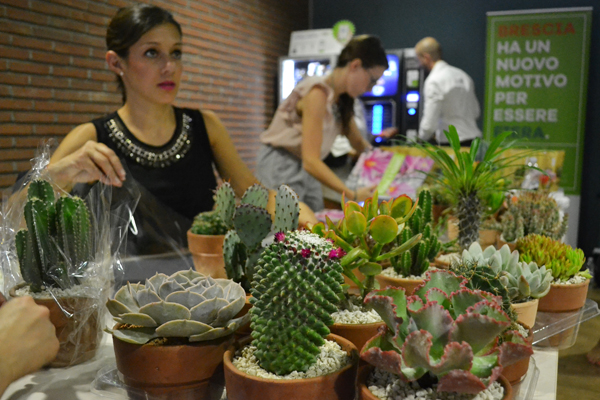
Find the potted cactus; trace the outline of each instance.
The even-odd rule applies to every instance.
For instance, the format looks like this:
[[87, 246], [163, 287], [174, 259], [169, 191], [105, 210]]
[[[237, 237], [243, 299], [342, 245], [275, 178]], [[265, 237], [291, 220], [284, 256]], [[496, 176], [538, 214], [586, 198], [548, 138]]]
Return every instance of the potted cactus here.
[[235, 318], [244, 305], [245, 293], [240, 284], [224, 279], [214, 279], [191, 270], [179, 271], [172, 275], [158, 274], [146, 280], [144, 284], [126, 284], [105, 304], [117, 322], [114, 328], [106, 330], [112, 334], [117, 367], [124, 377], [124, 383], [138, 392], [154, 398], [185, 399], [208, 399], [210, 379], [221, 366], [223, 354], [234, 339], [233, 333], [249, 319], [249, 315]]
[[400, 247], [411, 240], [414, 235], [420, 234], [421, 238], [415, 246], [401, 254], [390, 259], [391, 266], [383, 270], [376, 278], [382, 288], [388, 286], [397, 286], [406, 288], [407, 295], [411, 295], [415, 288], [423, 282], [423, 276], [437, 256], [441, 248], [441, 244], [434, 232], [432, 210], [432, 196], [428, 190], [422, 190], [419, 194], [417, 208], [406, 223], [403, 230], [395, 239], [395, 246]]
[[80, 363], [93, 357], [100, 342], [101, 330], [98, 323], [100, 318], [98, 299], [98, 294], [102, 292], [101, 281], [90, 276], [96, 273], [88, 274], [91, 265], [95, 263], [95, 247], [93, 242], [90, 212], [84, 200], [78, 197], [62, 196], [57, 198], [51, 185], [47, 180], [37, 179], [29, 184], [24, 211], [26, 228], [18, 231], [15, 237], [15, 244], [21, 275], [25, 282], [10, 289], [11, 297], [31, 295], [37, 303], [49, 308], [51, 321], [55, 325], [60, 347], [57, 357], [50, 365], [54, 367], [63, 367]]
[[545, 265], [552, 273], [553, 279], [550, 290], [547, 295], [540, 299], [538, 310], [549, 312], [573, 311], [581, 308], [585, 303], [591, 276], [587, 269], [582, 271], [585, 260], [584, 252], [580, 249], [574, 249], [569, 245], [552, 238], [535, 234], [531, 234], [517, 240], [516, 247], [522, 261], [529, 262], [535, 262], [539, 265]]
[[257, 261], [251, 289], [253, 306], [250, 310], [252, 331], [252, 337], [229, 349], [224, 358], [226, 389], [229, 400], [276, 400], [288, 398], [354, 399], [358, 357], [357, 349], [350, 341], [330, 333], [328, 327], [333, 321], [330, 314], [337, 310], [337, 305], [343, 297], [342, 284], [342, 268], [339, 262], [339, 253], [332, 243], [308, 231], [277, 232], [274, 242], [266, 247]]
[[516, 239], [532, 234], [543, 235], [560, 241], [566, 232], [568, 223], [568, 214], [563, 214], [555, 200], [543, 191], [524, 191], [517, 195], [511, 196], [507, 204], [507, 211], [501, 216], [502, 243], [509, 243], [514, 251]]
[[202, 274], [216, 278], [226, 278], [223, 255], [223, 242], [228, 229], [214, 209], [210, 211], [202, 212], [195, 217], [191, 227], [187, 233], [188, 247], [192, 256], [195, 269]]
[[[466, 285], [466, 279], [451, 272], [438, 270], [428, 272], [424, 284], [418, 288], [413, 296], [406, 296], [403, 288], [389, 288], [372, 292], [365, 299], [386, 321], [386, 328], [364, 346], [361, 352], [361, 358], [376, 368], [364, 371], [359, 380], [361, 399], [375, 399], [378, 393], [395, 398], [403, 398], [387, 391], [396, 390], [401, 387], [408, 392], [411, 386], [402, 382], [416, 382], [421, 388], [436, 387], [437, 392], [449, 392], [475, 394], [497, 384], [504, 367], [532, 354], [532, 349], [518, 331], [506, 330], [511, 326], [510, 318], [502, 309], [500, 300], [491, 293], [468, 289]], [[505, 400], [510, 398], [510, 384], [503, 382]]]

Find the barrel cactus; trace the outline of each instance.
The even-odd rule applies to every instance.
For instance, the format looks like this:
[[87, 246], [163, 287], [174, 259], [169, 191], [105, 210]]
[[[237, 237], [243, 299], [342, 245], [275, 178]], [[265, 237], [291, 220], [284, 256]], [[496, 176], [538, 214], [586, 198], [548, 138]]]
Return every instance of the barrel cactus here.
[[274, 223], [267, 209], [269, 193], [267, 189], [257, 184], [253, 185], [247, 189], [241, 199], [240, 204], [236, 206], [234, 191], [228, 182], [223, 182], [216, 191], [216, 210], [222, 220], [229, 230], [226, 235], [223, 246], [223, 252], [227, 276], [235, 281], [240, 282], [245, 289], [249, 291], [254, 271], [254, 266], [264, 248], [263, 241], [270, 233], [287, 232], [297, 228], [299, 217], [299, 202], [298, 197], [292, 189], [286, 185], [280, 185], [276, 197]]
[[330, 333], [328, 326], [334, 323], [330, 314], [338, 310], [337, 305], [343, 296], [342, 286], [343, 278], [339, 259], [342, 254], [331, 242], [307, 231], [293, 231], [275, 234], [275, 241], [266, 248], [257, 262], [251, 292], [253, 296], [250, 300], [253, 306], [250, 310], [253, 344], [258, 349], [254, 353], [263, 369], [280, 375], [284, 375], [294, 371], [305, 372], [316, 360], [320, 346], [324, 344], [324, 337]]
[[171, 337], [186, 338], [191, 342], [211, 340], [231, 334], [249, 320], [249, 314], [235, 318], [245, 303], [245, 292], [239, 284], [225, 279], [213, 279], [190, 269], [186, 271], [179, 271], [169, 276], [159, 273], [148, 279], [143, 283], [124, 285], [107, 304], [107, 308], [117, 322], [122, 324], [119, 328], [109, 331], [117, 338], [126, 342], [137, 344], [144, 344], [153, 339]]
[[56, 199], [51, 184], [44, 180], [34, 180], [28, 186], [27, 199], [24, 209], [24, 215], [27, 228], [19, 231], [16, 236], [15, 243], [22, 277], [29, 285], [32, 292], [39, 292], [45, 288], [57, 288], [66, 289], [77, 283], [80, 276], [93, 258], [90, 214], [86, 203], [79, 197], [62, 196]]
[[409, 241], [415, 234], [422, 234], [420, 241], [413, 247], [398, 257], [391, 258], [391, 263], [396, 273], [406, 277], [413, 275], [419, 276], [426, 272], [430, 266], [430, 262], [434, 260], [441, 248], [441, 244], [433, 230], [432, 199], [431, 193], [426, 189], [419, 192], [418, 206], [406, 224], [400, 235], [396, 239], [396, 245], [399, 246]]
[[412, 296], [406, 296], [404, 289], [391, 287], [369, 293], [364, 300], [375, 309], [388, 326], [364, 346], [361, 356], [364, 360], [380, 369], [396, 374], [404, 381], [414, 381], [426, 375], [438, 380], [437, 391], [478, 394], [499, 377], [503, 367], [512, 364], [533, 353], [532, 348], [517, 331], [508, 330], [511, 324], [510, 319], [501, 309], [499, 299], [490, 293], [468, 289], [464, 278], [447, 271], [428, 271], [425, 281]]

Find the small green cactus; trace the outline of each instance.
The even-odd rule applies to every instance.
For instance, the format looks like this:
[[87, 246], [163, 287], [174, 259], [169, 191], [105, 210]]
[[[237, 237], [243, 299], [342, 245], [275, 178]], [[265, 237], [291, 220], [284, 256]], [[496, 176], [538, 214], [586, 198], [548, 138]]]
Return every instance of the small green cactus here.
[[262, 242], [270, 233], [287, 232], [297, 228], [299, 217], [299, 202], [298, 197], [292, 189], [285, 185], [281, 185], [276, 195], [275, 214], [274, 223], [267, 209], [269, 193], [267, 189], [257, 184], [248, 188], [242, 197], [239, 206], [235, 202], [235, 193], [228, 182], [223, 182], [216, 191], [216, 210], [226, 226], [230, 229], [225, 238], [223, 250], [226, 272], [228, 277], [241, 284], [247, 292], [249, 292], [255, 264], [263, 250]]
[[337, 306], [343, 297], [342, 287], [343, 279], [339, 259], [342, 253], [329, 241], [307, 231], [293, 231], [285, 233], [280, 232], [275, 235], [275, 241], [266, 248], [257, 263], [251, 290], [252, 297], [250, 300], [253, 306], [250, 310], [253, 344], [257, 349], [255, 355], [263, 369], [283, 376], [293, 371], [304, 372], [314, 363], [326, 336], [330, 333], [328, 326], [334, 323], [330, 314], [338, 310]]
[[415, 234], [422, 234], [420, 241], [410, 250], [405, 252], [400, 256], [391, 258], [391, 264], [397, 274], [407, 277], [412, 275], [419, 276], [428, 270], [431, 261], [433, 261], [441, 249], [441, 244], [433, 230], [432, 201], [432, 197], [429, 190], [424, 189], [419, 193], [418, 206], [406, 224], [400, 235], [395, 239], [396, 246], [400, 246], [410, 240]]
[[226, 279], [212, 279], [190, 269], [186, 271], [179, 271], [169, 276], [158, 273], [145, 281], [145, 284], [128, 284], [122, 287], [106, 305], [116, 321], [124, 325], [120, 329], [109, 330], [115, 337], [129, 343], [142, 344], [159, 337], [183, 337], [192, 342], [211, 340], [232, 334], [249, 320], [249, 315], [235, 318], [245, 303], [245, 293], [239, 284]]
[[508, 209], [501, 218], [502, 232], [503, 238], [508, 242], [513, 242], [522, 237], [532, 234], [537, 234], [547, 236], [560, 241], [566, 232], [568, 221], [568, 213], [561, 217], [561, 212], [557, 202], [545, 192], [539, 191], [528, 191], [520, 193], [518, 196], [513, 196], [508, 203]]
[[193, 234], [204, 235], [225, 235], [229, 229], [225, 225], [221, 219], [219, 214], [214, 210], [199, 213], [195, 217], [191, 227], [191, 231]]
[[574, 249], [569, 245], [549, 237], [535, 234], [531, 234], [517, 240], [516, 249], [519, 252], [521, 260], [528, 263], [534, 262], [540, 265], [545, 265], [547, 269], [551, 269], [554, 281], [566, 281], [577, 275], [590, 279], [591, 276], [588, 270], [581, 271], [585, 261], [585, 257], [582, 249]]
[[24, 209], [24, 213], [27, 229], [20, 230], [16, 236], [15, 243], [22, 277], [29, 285], [32, 292], [39, 292], [46, 287], [52, 287], [66, 289], [78, 282], [77, 276], [81, 276], [82, 272], [93, 258], [90, 215], [87, 205], [81, 198], [64, 196], [55, 201], [54, 192], [49, 182], [42, 180], [34, 180], [29, 184], [27, 200]]

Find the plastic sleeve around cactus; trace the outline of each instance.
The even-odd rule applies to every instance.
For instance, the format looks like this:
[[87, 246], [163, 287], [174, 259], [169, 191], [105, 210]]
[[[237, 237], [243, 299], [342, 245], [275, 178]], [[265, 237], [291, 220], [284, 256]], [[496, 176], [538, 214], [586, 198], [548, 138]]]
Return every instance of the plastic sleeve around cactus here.
[[[34, 285], [45, 291], [33, 294], [35, 301], [51, 309], [51, 321], [61, 328], [57, 329], [60, 346], [59, 354], [51, 366], [69, 366], [93, 357], [101, 340], [107, 314], [104, 304], [112, 293], [115, 281], [115, 272], [121, 264], [118, 251], [119, 245], [123, 243], [130, 219], [138, 200], [134, 189], [115, 203], [113, 187], [99, 183], [90, 186], [86, 196], [81, 200], [55, 186], [45, 172], [53, 145], [52, 143], [44, 143], [33, 160], [33, 168], [10, 190], [3, 192], [3, 217], [0, 232], [0, 291], [8, 296], [10, 292], [17, 296], [30, 294], [23, 279], [34, 280]], [[57, 237], [55, 210], [56, 201], [49, 201], [49, 188], [57, 199], [63, 198], [76, 203], [85, 202], [86, 211], [79, 210], [80, 204], [75, 207], [74, 217], [68, 224], [82, 217], [88, 221], [83, 223], [86, 232], [76, 231], [64, 236], [73, 245], [84, 251], [88, 246], [91, 255], [82, 260], [71, 255], [74, 251], [72, 246], [64, 250], [59, 245], [64, 240]], [[36, 232], [37, 238], [44, 234], [46, 265], [45, 270], [33, 269], [29, 277], [21, 274], [20, 262], [34, 263], [33, 249], [25, 256], [26, 247], [33, 247], [32, 235], [26, 236], [25, 230], [31, 225], [24, 222], [24, 210], [30, 207], [34, 224], [45, 218], [48, 225], [45, 232]], [[29, 185], [36, 180], [46, 181], [42, 189], [36, 185], [31, 194], [46, 209], [37, 212], [35, 207], [27, 206]]]

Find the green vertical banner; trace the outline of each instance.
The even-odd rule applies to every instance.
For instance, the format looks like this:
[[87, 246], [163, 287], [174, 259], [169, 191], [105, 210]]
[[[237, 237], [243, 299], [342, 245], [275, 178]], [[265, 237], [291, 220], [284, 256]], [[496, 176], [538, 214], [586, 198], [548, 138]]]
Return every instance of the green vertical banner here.
[[580, 195], [584, 139], [592, 7], [496, 12], [488, 12], [487, 17], [487, 36], [484, 134], [487, 140], [507, 130], [514, 131], [519, 144], [533, 149], [564, 150], [565, 155], [560, 184], [567, 194]]

